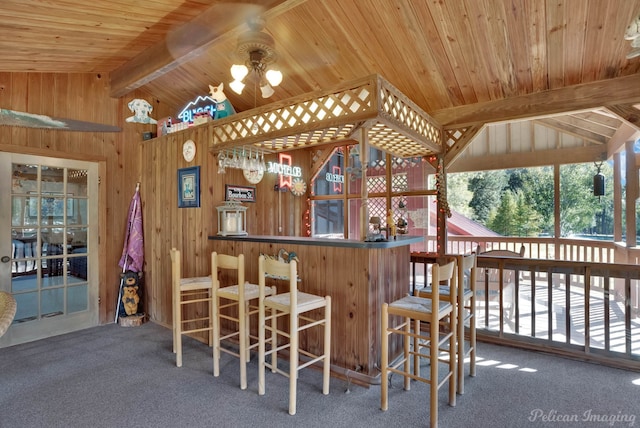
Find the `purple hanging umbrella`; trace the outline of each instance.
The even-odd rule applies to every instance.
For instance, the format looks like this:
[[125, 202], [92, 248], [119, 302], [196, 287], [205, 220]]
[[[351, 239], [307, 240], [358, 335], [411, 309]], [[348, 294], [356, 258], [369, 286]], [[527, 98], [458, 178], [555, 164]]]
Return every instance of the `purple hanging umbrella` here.
[[[130, 205], [128, 215], [127, 233], [126, 234], [121, 258], [119, 262], [123, 274], [127, 271], [138, 272], [142, 272], [144, 261], [144, 246], [143, 231], [142, 212], [140, 195], [139, 191], [140, 183], [137, 183], [135, 192]], [[115, 322], [118, 322], [124, 278], [121, 274], [121, 277], [118, 296], [117, 308], [115, 316]]]

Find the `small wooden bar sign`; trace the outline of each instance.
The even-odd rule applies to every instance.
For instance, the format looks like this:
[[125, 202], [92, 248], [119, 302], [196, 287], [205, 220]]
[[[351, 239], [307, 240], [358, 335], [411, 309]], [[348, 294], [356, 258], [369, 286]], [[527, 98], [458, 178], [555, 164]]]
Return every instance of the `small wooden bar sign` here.
[[256, 188], [251, 186], [230, 185], [226, 184], [225, 187], [225, 201], [255, 202], [255, 196]]

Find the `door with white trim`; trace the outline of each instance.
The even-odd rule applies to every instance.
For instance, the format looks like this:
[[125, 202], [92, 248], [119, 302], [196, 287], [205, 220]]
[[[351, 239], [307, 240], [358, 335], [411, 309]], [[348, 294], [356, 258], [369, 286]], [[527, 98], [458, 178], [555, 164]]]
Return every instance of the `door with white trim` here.
[[0, 290], [10, 292], [17, 301], [17, 311], [13, 322], [4, 336], [0, 337], [0, 347], [13, 345], [98, 325], [97, 236], [98, 202], [98, 163], [91, 162], [0, 152], [0, 195], [2, 202], [0, 209]]

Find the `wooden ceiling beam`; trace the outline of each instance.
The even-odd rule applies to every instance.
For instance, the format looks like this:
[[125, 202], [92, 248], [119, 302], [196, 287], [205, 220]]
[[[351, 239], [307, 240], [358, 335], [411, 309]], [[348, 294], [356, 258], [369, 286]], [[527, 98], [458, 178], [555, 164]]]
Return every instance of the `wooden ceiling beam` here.
[[121, 97], [171, 71], [183, 64], [199, 56], [214, 44], [227, 38], [239, 35], [241, 31], [245, 31], [247, 19], [252, 16], [259, 15], [267, 20], [285, 12], [307, 0], [266, 0], [259, 5], [242, 2], [234, 2], [234, 7], [229, 7], [228, 2], [220, 2], [213, 5], [194, 19], [180, 26], [168, 34], [165, 40], [147, 49], [129, 61], [110, 73], [110, 96], [116, 98]]
[[525, 95], [450, 108], [428, 113], [443, 127], [466, 126], [514, 120], [522, 120], [534, 117], [545, 116], [550, 116], [566, 112], [625, 104], [640, 103], [640, 73], [632, 75], [544, 91]]
[[625, 149], [626, 141], [634, 141], [640, 138], [640, 129], [631, 125], [627, 122], [623, 122], [614, 135], [608, 142], [608, 154], [607, 159], [613, 155], [613, 154]]
[[447, 173], [452, 173], [507, 169], [518, 168], [530, 168], [543, 166], [567, 164], [569, 159], [571, 163], [583, 163], [604, 160], [607, 158], [607, 148], [603, 145], [594, 145], [587, 147], [582, 147], [552, 150], [543, 150], [532, 152], [505, 154], [499, 156], [493, 155], [489, 155], [465, 158], [460, 158], [454, 163], [447, 168]]
[[607, 109], [626, 122], [640, 131], [640, 110], [632, 104], [626, 104], [608, 105]]
[[532, 122], [552, 129], [598, 144], [606, 144], [608, 140], [608, 137], [588, 130], [582, 129], [570, 123], [556, 118], [546, 118], [542, 119], [536, 120]]

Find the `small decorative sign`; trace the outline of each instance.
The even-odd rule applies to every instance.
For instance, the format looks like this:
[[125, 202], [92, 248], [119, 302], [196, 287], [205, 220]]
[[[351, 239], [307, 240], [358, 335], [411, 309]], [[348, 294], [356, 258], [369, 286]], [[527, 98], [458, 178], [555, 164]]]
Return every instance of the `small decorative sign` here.
[[157, 123], [156, 119], [151, 118], [149, 115], [153, 110], [153, 106], [147, 101], [143, 99], [132, 99], [128, 104], [128, 106], [133, 115], [125, 119], [126, 122], [153, 124]]
[[256, 188], [251, 186], [225, 185], [225, 201], [255, 202]]

